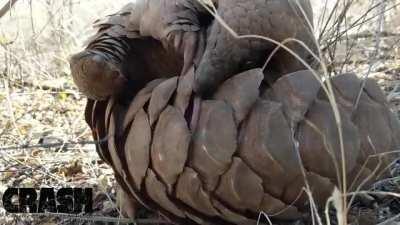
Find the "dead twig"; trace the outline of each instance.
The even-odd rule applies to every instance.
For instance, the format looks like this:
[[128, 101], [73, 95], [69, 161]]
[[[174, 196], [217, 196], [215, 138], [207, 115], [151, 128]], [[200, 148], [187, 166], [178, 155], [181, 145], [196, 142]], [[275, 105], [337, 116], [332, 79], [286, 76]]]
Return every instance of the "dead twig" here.
[[92, 141], [72, 142], [63, 142], [44, 144], [30, 145], [26, 145], [14, 146], [4, 147], [0, 148], [0, 151], [6, 151], [23, 149], [27, 149], [44, 148], [67, 148], [71, 146], [80, 145], [95, 145], [100, 144], [107, 141], [108, 137], [104, 139], [99, 141]]
[[2, 18], [13, 6], [18, 0], [11, 0], [5, 4], [0, 10], [0, 18]]

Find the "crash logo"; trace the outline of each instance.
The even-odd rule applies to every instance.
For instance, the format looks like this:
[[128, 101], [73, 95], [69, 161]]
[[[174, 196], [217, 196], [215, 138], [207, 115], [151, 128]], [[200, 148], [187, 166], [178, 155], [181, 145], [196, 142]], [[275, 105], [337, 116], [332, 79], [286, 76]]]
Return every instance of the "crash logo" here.
[[8, 213], [64, 213], [69, 214], [92, 213], [92, 188], [63, 188], [56, 191], [52, 188], [42, 188], [38, 191], [32, 188], [8, 188], [5, 192], [2, 198], [3, 206]]

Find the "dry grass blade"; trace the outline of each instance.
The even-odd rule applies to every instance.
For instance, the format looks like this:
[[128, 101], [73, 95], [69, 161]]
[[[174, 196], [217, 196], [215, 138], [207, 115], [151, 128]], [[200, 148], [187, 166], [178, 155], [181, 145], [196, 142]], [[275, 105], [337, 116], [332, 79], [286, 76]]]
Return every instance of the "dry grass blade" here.
[[3, 6], [0, 10], [0, 19], [8, 12], [17, 1], [18, 0], [11, 0]]

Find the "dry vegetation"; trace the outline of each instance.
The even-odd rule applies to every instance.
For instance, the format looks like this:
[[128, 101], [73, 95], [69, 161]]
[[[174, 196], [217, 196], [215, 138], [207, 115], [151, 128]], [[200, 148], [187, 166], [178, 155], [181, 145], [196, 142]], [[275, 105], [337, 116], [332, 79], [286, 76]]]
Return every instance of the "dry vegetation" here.
[[[100, 0], [19, 0], [7, 15], [0, 19], [0, 181], [0, 194], [8, 187], [82, 186], [95, 187], [96, 191], [95, 206], [99, 215], [112, 215], [117, 213], [115, 207], [112, 171], [99, 160], [92, 144], [76, 144], [76, 142], [90, 141], [90, 132], [83, 119], [83, 108], [86, 100], [76, 89], [69, 74], [67, 59], [70, 54], [81, 49], [85, 40], [92, 32], [91, 24], [96, 18], [111, 13], [123, 5], [128, 0], [116, 0], [112, 1]], [[396, 0], [313, 0], [316, 14], [315, 20], [316, 30], [324, 55], [324, 60], [330, 73], [355, 72], [361, 76], [368, 76], [376, 79], [388, 95], [388, 99], [396, 113], [400, 111], [400, 6], [395, 7], [400, 1]], [[14, 216], [5, 216], [0, 206], [0, 224], [31, 224], [31, 220], [38, 224], [56, 224], [55, 220], [47, 218], [22, 219]], [[400, 202], [391, 196], [377, 212], [384, 214], [378, 216], [380, 223], [395, 216], [396, 212], [400, 213]], [[400, 176], [379, 183], [387, 191], [400, 191], [398, 185]], [[54, 143], [67, 143], [63, 146], [42, 148], [34, 146]], [[1, 7], [9, 0], [0, 0]], [[393, 174], [400, 175], [400, 170]], [[22, 148], [12, 148], [18, 146]]]
[[[126, 2], [122, 0], [107, 1], [89, 0], [82, 1], [22, 0], [17, 2], [11, 11], [0, 20], [0, 147], [34, 145], [41, 143], [78, 142], [90, 140], [90, 132], [83, 119], [82, 111], [86, 100], [76, 89], [69, 74], [68, 57], [71, 53], [78, 51], [83, 47], [85, 39], [93, 32], [91, 23], [100, 17], [114, 12]], [[97, 207], [111, 210], [115, 208], [112, 201], [107, 201], [112, 195], [112, 171], [104, 164], [98, 164], [98, 157], [93, 145], [70, 145], [51, 148], [12, 149], [0, 151], [0, 158], [0, 193], [3, 193], [6, 187], [44, 187], [48, 186], [91, 187], [108, 195], [97, 195], [101, 204]], [[16, 224], [19, 219], [15, 217], [4, 217], [4, 212], [0, 212], [0, 224]], [[1, 0], [0, 5], [3, 6], [9, 0]], [[34, 217], [34, 221], [42, 221]]]

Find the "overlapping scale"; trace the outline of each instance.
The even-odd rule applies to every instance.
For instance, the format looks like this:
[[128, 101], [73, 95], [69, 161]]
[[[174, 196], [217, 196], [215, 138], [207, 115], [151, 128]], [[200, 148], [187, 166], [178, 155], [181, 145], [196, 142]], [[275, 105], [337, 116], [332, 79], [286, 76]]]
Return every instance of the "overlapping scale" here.
[[191, 136], [187, 124], [183, 115], [181, 112], [172, 106], [168, 106], [161, 114], [159, 118], [155, 130], [151, 150], [151, 155], [152, 165], [155, 171], [166, 185], [169, 193], [173, 193], [173, 188], [179, 176], [183, 171], [187, 158]]
[[128, 134], [125, 145], [125, 155], [128, 169], [133, 179], [135, 188], [139, 190], [148, 169], [150, 161], [150, 150], [152, 135], [149, 121], [147, 115], [143, 109], [140, 109], [136, 115]]
[[169, 101], [176, 89], [177, 85], [177, 77], [173, 77], [162, 83], [153, 89], [152, 94], [150, 101], [148, 111], [149, 115], [150, 125], [152, 126], [155, 122], [161, 113], [162, 111], [167, 105]]
[[208, 101], [203, 101], [201, 107], [201, 113], [197, 127], [192, 139], [192, 146], [190, 160], [190, 164], [195, 171], [198, 172], [205, 185], [206, 190], [213, 191], [217, 186], [219, 178], [229, 167], [232, 160], [232, 157], [237, 147], [237, 129], [234, 120], [232, 107], [223, 101], [210, 100]]
[[222, 84], [218, 89], [214, 96], [215, 99], [219, 100], [223, 100], [229, 103], [233, 107], [235, 118], [236, 123], [239, 124], [247, 115], [251, 109], [253, 105], [257, 100], [259, 96], [259, 88], [264, 75], [260, 69], [256, 69], [252, 70], [246, 71], [229, 79]]

